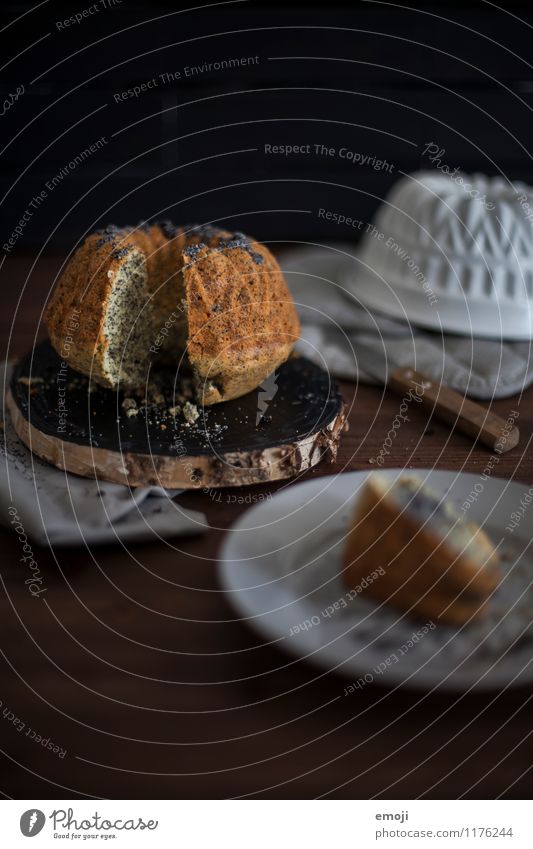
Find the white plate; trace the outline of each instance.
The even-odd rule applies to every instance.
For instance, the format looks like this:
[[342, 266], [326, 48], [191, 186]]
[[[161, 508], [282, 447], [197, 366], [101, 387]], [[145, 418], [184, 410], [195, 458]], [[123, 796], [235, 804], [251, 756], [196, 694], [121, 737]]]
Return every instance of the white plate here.
[[[530, 548], [533, 517], [533, 501], [526, 485], [495, 478], [444, 471], [415, 470], [430, 486], [444, 492], [457, 504], [470, 503], [467, 515], [485, 528], [504, 557], [505, 576], [490, 604], [487, 618], [458, 629], [438, 624], [432, 629], [428, 623], [403, 616], [385, 604], [378, 605], [360, 595], [350, 601], [340, 579], [342, 543], [358, 493], [369, 472], [356, 472], [313, 480], [292, 486], [248, 510], [228, 533], [221, 554], [219, 569], [220, 581], [243, 620], [279, 647], [325, 670], [337, 672], [349, 678], [353, 692], [371, 682], [428, 689], [436, 687], [452, 690], [489, 689], [530, 684], [533, 680], [533, 632], [530, 628], [533, 606], [533, 552]], [[521, 509], [525, 506], [524, 516], [512, 533], [507, 529], [512, 513]], [[396, 469], [385, 472], [392, 479], [406, 470]], [[427, 633], [419, 635], [425, 624]]]

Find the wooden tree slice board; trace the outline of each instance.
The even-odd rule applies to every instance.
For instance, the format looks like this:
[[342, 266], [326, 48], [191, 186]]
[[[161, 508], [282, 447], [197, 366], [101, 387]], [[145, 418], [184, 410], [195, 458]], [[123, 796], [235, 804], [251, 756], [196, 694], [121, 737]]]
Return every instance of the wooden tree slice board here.
[[239, 399], [200, 409], [197, 422], [188, 425], [181, 414], [172, 415], [169, 409], [179, 404], [183, 386], [174, 368], [161, 369], [153, 375], [161, 399], [129, 418], [122, 406], [123, 393], [89, 384], [88, 379], [69, 368], [47, 341], [38, 346], [15, 366], [6, 401], [17, 434], [33, 453], [59, 468], [87, 477], [136, 486], [159, 485], [165, 488], [197, 489], [246, 485], [292, 477], [326, 459], [334, 461], [341, 432], [345, 426], [345, 406], [336, 385], [327, 373], [306, 359], [295, 357], [283, 364], [264, 386]]

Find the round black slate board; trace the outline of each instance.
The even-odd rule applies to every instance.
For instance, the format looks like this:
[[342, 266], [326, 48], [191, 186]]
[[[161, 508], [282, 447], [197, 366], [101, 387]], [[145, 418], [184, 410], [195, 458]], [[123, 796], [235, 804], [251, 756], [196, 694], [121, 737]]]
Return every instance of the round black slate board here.
[[[264, 452], [277, 446], [294, 445], [324, 431], [343, 414], [343, 402], [336, 385], [327, 373], [305, 358], [293, 357], [285, 363], [259, 388], [238, 399], [199, 409], [200, 417], [192, 424], [187, 425], [181, 414], [172, 416], [168, 409], [181, 402], [176, 398], [184, 386], [174, 368], [160, 368], [151, 374], [162, 398], [130, 418], [122, 407], [125, 394], [93, 384], [90, 388], [88, 379], [68, 367], [47, 341], [39, 345], [14, 367], [10, 388], [13, 401], [25, 421], [43, 436], [61, 441], [63, 454], [68, 450], [68, 444], [126, 454], [173, 458], [213, 456], [223, 460], [225, 456], [246, 453], [259, 458]], [[32, 449], [44, 456], [33, 444]], [[153, 389], [147, 395], [153, 399]]]

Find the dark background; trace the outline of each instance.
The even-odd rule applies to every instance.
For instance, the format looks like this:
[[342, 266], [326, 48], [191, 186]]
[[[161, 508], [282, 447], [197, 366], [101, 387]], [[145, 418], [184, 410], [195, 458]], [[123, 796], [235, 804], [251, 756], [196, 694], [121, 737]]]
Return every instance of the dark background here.
[[[84, 233], [111, 221], [119, 224], [154, 218], [224, 222], [271, 242], [354, 238], [356, 233], [318, 218], [320, 207], [367, 220], [399, 173], [429, 164], [421, 153], [428, 141], [439, 144], [449, 167], [503, 174], [532, 183], [533, 12], [526, 5], [438, 4], [415, 12], [381, 3], [319, 4], [231, 3], [181, 14], [174, 4], [124, 2], [59, 32], [55, 22], [91, 5], [90, 0], [69, 4], [45, 2], [29, 14], [30, 4], [3, 3], [0, 27], [3, 100], [23, 84], [26, 93], [1, 117], [0, 338], [5, 344], [3, 357], [23, 356], [43, 333], [41, 310], [65, 257]], [[46, 604], [35, 604], [21, 580], [19, 540], [10, 528], [0, 528], [0, 700], [28, 726], [69, 751], [63, 761], [19, 732], [5, 718], [0, 721], [0, 792], [21, 800], [79, 797], [141, 798], [314, 797], [359, 798], [532, 798], [531, 687], [486, 694], [422, 692], [384, 686], [367, 687], [354, 698], [342, 698], [346, 681], [268, 645], [235, 614], [218, 581], [216, 566], [225, 533], [247, 507], [228, 502], [225, 491], [219, 503], [198, 492], [178, 496], [180, 505], [205, 512], [213, 530], [203, 536], [122, 546], [35, 549], [49, 590]], [[350, 431], [343, 436], [336, 465], [319, 465], [304, 478], [369, 468], [398, 410], [398, 398], [376, 387], [343, 383], [341, 389], [350, 410]], [[398, 434], [390, 464], [483, 473], [489, 454], [466, 437], [416, 411]], [[189, 65], [256, 54], [259, 64], [180, 80], [115, 105], [113, 94]], [[520, 398], [521, 446], [502, 456], [497, 475], [532, 484], [533, 389]], [[392, 174], [331, 157], [264, 156], [264, 144], [323, 144], [389, 160]], [[103, 134], [110, 141], [49, 192], [7, 258], [1, 247], [44, 184]], [[506, 418], [520, 399], [502, 399], [491, 410]], [[255, 493], [275, 492], [283, 483], [256, 487]]]
[[[51, 191], [12, 251], [71, 247], [84, 233], [111, 221], [121, 224], [168, 216], [178, 222], [218, 220], [267, 240], [345, 238], [354, 234], [319, 219], [316, 209], [324, 207], [368, 219], [400, 172], [430, 166], [422, 149], [432, 140], [444, 149], [447, 165], [533, 181], [530, 150], [533, 88], [533, 11], [525, 5], [507, 5], [504, 11], [482, 3], [439, 3], [412, 10], [383, 3], [265, 4], [230, 2], [188, 12], [170, 3], [118, 3], [60, 31], [55, 23], [92, 5], [84, 0], [75, 4], [45, 3], [9, 26], [9, 22], [32, 7], [22, 3], [3, 4], [2, 56], [7, 64], [2, 73], [2, 100], [22, 82], [26, 92], [0, 120], [3, 153], [0, 158], [2, 185], [1, 232], [8, 237], [34, 194], [78, 153], [104, 135], [109, 142]], [[264, 143], [342, 146], [392, 163], [392, 173], [329, 156], [265, 156]], [[259, 64], [183, 77], [183, 68], [233, 57], [258, 56]], [[182, 71], [182, 78], [116, 104], [113, 95], [165, 73]]]

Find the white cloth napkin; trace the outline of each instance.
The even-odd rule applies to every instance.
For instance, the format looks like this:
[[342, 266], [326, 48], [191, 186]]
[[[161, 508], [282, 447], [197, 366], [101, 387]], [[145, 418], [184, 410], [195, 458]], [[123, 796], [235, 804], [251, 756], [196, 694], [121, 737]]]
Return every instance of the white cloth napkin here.
[[[88, 479], [59, 470], [36, 457], [20, 442], [14, 430], [8, 413], [2, 409], [4, 428], [0, 448], [0, 515], [2, 524], [12, 528], [23, 542], [27, 537], [42, 545], [64, 546], [146, 540], [201, 533], [209, 528], [203, 513], [182, 509], [173, 499], [180, 491], [168, 491], [156, 486], [132, 489], [123, 485]], [[0, 371], [3, 386], [4, 372], [8, 385], [11, 366], [1, 365]]]
[[352, 244], [337, 243], [315, 247], [302, 247], [291, 249], [282, 255], [281, 265], [298, 308], [302, 324], [302, 337], [298, 345], [301, 353], [328, 369], [335, 377], [370, 382], [376, 382], [363, 372], [358, 372], [356, 358], [351, 347], [358, 340], [374, 344], [377, 352], [382, 349], [399, 365], [410, 365], [431, 377], [475, 398], [484, 399], [512, 396], [533, 383], [533, 356], [530, 342], [504, 342], [426, 331], [410, 323], [392, 319], [364, 308], [343, 284], [348, 273], [356, 279], [357, 270], [356, 249]]

